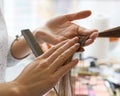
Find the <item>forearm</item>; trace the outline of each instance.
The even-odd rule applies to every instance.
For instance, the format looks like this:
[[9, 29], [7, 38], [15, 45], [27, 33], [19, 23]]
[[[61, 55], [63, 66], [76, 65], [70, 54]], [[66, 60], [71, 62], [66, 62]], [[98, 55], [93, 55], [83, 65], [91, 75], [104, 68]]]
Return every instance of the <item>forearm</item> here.
[[[25, 57], [30, 54], [31, 51], [27, 43], [26, 42], [26, 41], [22, 35], [21, 37], [16, 40], [15, 40], [11, 46], [11, 52], [13, 56], [14, 57], [18, 59], [21, 59]], [[35, 31], [33, 34], [36, 39], [37, 37]], [[39, 39], [39, 41], [37, 40], [40, 45], [41, 43]]]
[[0, 83], [0, 96], [20, 96], [19, 93], [18, 89], [17, 88], [14, 84], [10, 83]]
[[13, 57], [18, 58], [22, 58], [28, 55], [29, 53], [30, 55], [30, 49], [25, 40], [22, 35], [18, 40], [15, 40], [11, 46], [11, 49], [10, 50], [13, 56]]

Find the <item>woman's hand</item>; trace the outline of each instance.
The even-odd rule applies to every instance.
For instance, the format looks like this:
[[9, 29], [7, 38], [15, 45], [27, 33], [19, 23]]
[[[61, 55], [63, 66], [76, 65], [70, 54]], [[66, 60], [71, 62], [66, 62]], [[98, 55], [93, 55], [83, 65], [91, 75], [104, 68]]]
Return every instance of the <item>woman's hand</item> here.
[[97, 36], [98, 34], [96, 29], [89, 30], [78, 25], [72, 22], [74, 20], [82, 19], [87, 17], [90, 16], [91, 12], [92, 11], [87, 10], [86, 11], [82, 11], [77, 13], [62, 15], [64, 16], [59, 16], [55, 18], [54, 18], [49, 21], [41, 28], [39, 28], [34, 31], [35, 33], [35, 35], [38, 41], [42, 41], [42, 40], [49, 43], [54, 44], [56, 44], [64, 40], [70, 39], [77, 36], [90, 35], [90, 37], [85, 43], [85, 45], [88, 45], [92, 43]]
[[16, 85], [19, 91], [17, 92], [21, 95], [18, 96], [41, 96], [52, 88], [53, 88], [60, 78], [61, 78], [75, 66], [78, 62], [78, 60], [76, 59], [72, 61], [67, 64], [64, 63], [79, 49], [80, 45], [81, 44], [77, 43], [79, 39], [77, 38], [79, 37], [72, 38], [74, 39], [64, 41], [56, 45], [50, 49], [42, 55], [41, 56], [37, 58], [24, 69], [17, 79], [12, 82], [15, 86]]

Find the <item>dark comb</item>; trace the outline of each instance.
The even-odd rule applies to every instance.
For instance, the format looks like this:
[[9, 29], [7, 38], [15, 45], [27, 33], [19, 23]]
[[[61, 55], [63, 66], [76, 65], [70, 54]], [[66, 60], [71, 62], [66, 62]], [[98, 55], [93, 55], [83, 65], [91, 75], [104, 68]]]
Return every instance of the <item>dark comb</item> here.
[[[119, 38], [120, 36], [120, 26], [113, 28], [100, 32], [99, 33], [98, 37], [103, 38]], [[89, 39], [89, 36], [80, 36], [80, 38], [79, 42], [81, 46], [84, 46], [84, 44], [87, 39]]]
[[[38, 43], [34, 37], [32, 33], [29, 29], [24, 29], [26, 30], [21, 30], [21, 32], [25, 39], [27, 43], [31, 49], [34, 55], [37, 57], [43, 54], [43, 52]], [[55, 92], [56, 92], [56, 95], [59, 96], [59, 94], [56, 89], [57, 88], [53, 87]]]
[[113, 28], [103, 31], [99, 33], [98, 37], [107, 38], [119, 38], [120, 36], [120, 26]]
[[79, 42], [81, 47], [84, 46], [85, 41], [88, 39], [89, 39], [89, 35], [87, 36], [80, 36], [80, 38]]
[[43, 52], [38, 43], [29, 29], [24, 29], [26, 30], [21, 30], [21, 32], [25, 39], [27, 43], [31, 49], [34, 55], [37, 57], [43, 54]]

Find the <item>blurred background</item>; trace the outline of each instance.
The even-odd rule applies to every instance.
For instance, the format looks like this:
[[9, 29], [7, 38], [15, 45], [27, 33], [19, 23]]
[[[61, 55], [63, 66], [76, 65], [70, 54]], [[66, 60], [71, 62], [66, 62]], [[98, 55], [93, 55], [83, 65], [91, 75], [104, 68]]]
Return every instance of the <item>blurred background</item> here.
[[[52, 17], [63, 14], [77, 12], [83, 10], [91, 10], [92, 12], [92, 16], [98, 15], [102, 15], [107, 17], [109, 20], [109, 27], [113, 27], [118, 26], [120, 25], [120, 12], [119, 14], [120, 6], [120, 0], [9, 0], [4, 0], [4, 11], [9, 32], [10, 32], [10, 36], [12, 34], [19, 34], [21, 29], [26, 28], [34, 29], [35, 28], [42, 25], [48, 20]], [[86, 24], [84, 25], [85, 27], [87, 23], [86, 22], [87, 21], [88, 23], [88, 19], [84, 19], [77, 22], [78, 23], [83, 23], [85, 22]]]
[[[3, 2], [4, 9], [3, 9], [8, 30], [10, 36], [14, 37], [21, 34], [20, 31], [21, 29], [25, 29], [29, 28], [29, 29], [33, 30], [38, 27], [41, 26], [47, 21], [51, 18], [52, 18], [59, 15], [76, 12], [84, 10], [90, 10], [92, 11], [92, 15], [89, 17], [85, 19], [74, 21], [76, 23], [80, 25], [81, 26], [88, 28], [96, 28], [100, 30], [98, 31], [102, 31], [111, 28], [115, 27], [120, 26], [120, 11], [119, 13], [120, 7], [120, 0], [1, 0], [1, 2]], [[107, 64], [119, 63], [120, 55], [120, 43], [119, 38], [111, 38], [113, 39], [108, 38], [100, 39], [99, 38], [95, 41], [96, 42], [88, 47], [84, 47], [86, 51], [81, 55], [85, 58], [89, 57], [93, 57], [97, 58], [101, 60], [100, 62], [104, 63], [107, 62]], [[19, 64], [12, 68], [8, 68], [7, 72], [7, 76], [6, 80], [8, 81], [14, 79], [20, 72], [30, 61], [30, 59], [26, 59], [26, 60], [20, 62]], [[76, 53], [74, 56], [74, 58], [80, 58], [80, 54], [82, 53]]]
[[[120, 0], [13, 0], [7, 1], [9, 0], [5, 0], [3, 1], [5, 17], [7, 24], [9, 35], [16, 36], [16, 34], [21, 35], [20, 30], [26, 28], [33, 30], [38, 27], [41, 26], [47, 21], [51, 18], [52, 18], [58, 15], [76, 12], [83, 10], [90, 10], [92, 11], [92, 15], [88, 18], [80, 20], [75, 21], [75, 23], [79, 24], [81, 26], [88, 28], [97, 28], [101, 31], [106, 29], [116, 27], [120, 25], [120, 12], [119, 14], [120, 6]], [[110, 45], [113, 45], [109, 47], [112, 49], [116, 47], [114, 47], [116, 44], [116, 40], [118, 44], [118, 41], [115, 39], [111, 39], [115, 42], [110, 43]], [[86, 53], [89, 53], [85, 55], [87, 55], [90, 53], [88, 52]], [[113, 56], [120, 57], [115, 55]], [[106, 47], [105, 48], [106, 50]]]

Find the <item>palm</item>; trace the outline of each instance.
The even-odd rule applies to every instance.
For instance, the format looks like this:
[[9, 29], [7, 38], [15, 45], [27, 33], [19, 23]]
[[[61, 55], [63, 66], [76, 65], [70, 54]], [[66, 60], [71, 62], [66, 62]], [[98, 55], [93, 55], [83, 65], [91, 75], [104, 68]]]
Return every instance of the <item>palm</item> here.
[[[68, 39], [73, 38], [73, 37], [78, 35], [78, 29], [79, 27], [75, 24], [70, 21], [63, 22], [59, 21], [61, 22], [54, 22], [55, 19], [53, 20], [50, 22], [49, 22], [46, 24], [48, 28], [50, 31], [49, 30], [50, 34], [54, 37], [52, 38], [55, 38], [57, 42], [58, 42]], [[58, 19], [60, 18], [55, 18]]]
[[81, 12], [76, 13], [72, 14], [69, 14], [61, 16], [59, 16], [47, 22], [45, 26], [42, 28], [44, 29], [43, 32], [44, 36], [40, 36], [42, 37], [41, 39], [47, 42], [52, 44], [56, 44], [64, 40], [72, 38], [76, 36], [84, 35], [88, 35], [92, 33], [91, 32], [97, 31], [95, 30], [88, 30], [79, 26], [74, 23], [71, 22], [74, 20], [76, 20], [88, 17], [91, 13], [90, 11], [83, 11]]

